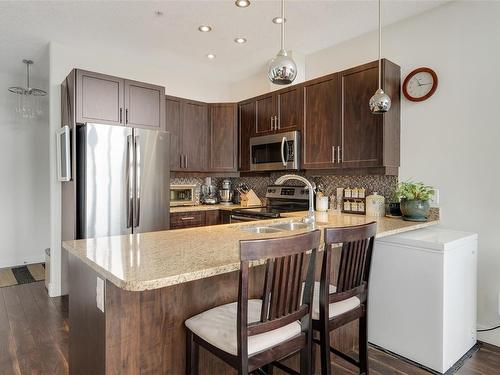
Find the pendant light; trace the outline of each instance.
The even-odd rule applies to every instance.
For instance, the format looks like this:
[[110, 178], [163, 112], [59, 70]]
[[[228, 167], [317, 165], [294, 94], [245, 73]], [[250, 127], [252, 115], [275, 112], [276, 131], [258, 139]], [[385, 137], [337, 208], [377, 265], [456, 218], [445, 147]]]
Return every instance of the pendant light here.
[[17, 103], [16, 112], [24, 118], [33, 118], [38, 115], [42, 115], [42, 110], [40, 101], [39, 97], [46, 96], [47, 92], [43, 90], [35, 88], [30, 87], [30, 67], [34, 62], [31, 60], [25, 59], [22, 61], [26, 66], [26, 70], [27, 78], [26, 87], [9, 87], [8, 90], [13, 93], [18, 94], [18, 99]]
[[[281, 29], [281, 46], [280, 50], [276, 56], [270, 61], [268, 69], [268, 77], [270, 81], [274, 84], [283, 85], [291, 84], [296, 77], [297, 73], [297, 69], [296, 65], [294, 61], [287, 53], [284, 46], [285, 42], [285, 22], [280, 23]], [[284, 11], [284, 0], [281, 0], [281, 19], [285, 21]]]
[[390, 109], [391, 105], [391, 100], [389, 96], [384, 92], [382, 88], [381, 75], [381, 43], [382, 45], [381, 38], [381, 0], [378, 0], [378, 13], [379, 33], [378, 38], [379, 42], [378, 51], [378, 88], [374, 95], [371, 98], [369, 102], [370, 111], [374, 114], [382, 114], [386, 112]]

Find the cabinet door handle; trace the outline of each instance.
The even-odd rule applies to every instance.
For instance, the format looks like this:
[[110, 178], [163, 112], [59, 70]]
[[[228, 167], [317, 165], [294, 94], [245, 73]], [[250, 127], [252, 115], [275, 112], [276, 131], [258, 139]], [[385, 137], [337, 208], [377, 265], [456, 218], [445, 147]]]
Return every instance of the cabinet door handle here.
[[187, 155], [184, 156], [185, 160], [185, 168], [188, 168], [188, 159]]
[[281, 129], [280, 118], [277, 116], [275, 116], [277, 127], [278, 130]]
[[125, 123], [128, 124], [128, 107], [125, 111]]
[[341, 151], [341, 146], [338, 146], [337, 149], [337, 160], [339, 163], [342, 162]]
[[181, 217], [181, 220], [194, 220], [194, 217], [190, 216], [192, 217]]
[[335, 163], [335, 148], [337, 147], [333, 146], [332, 147], [332, 163], [336, 164]]
[[180, 168], [183, 168], [183, 156], [184, 155], [180, 154]]
[[122, 122], [122, 118], [123, 110], [121, 107], [119, 110], [119, 121], [120, 125]]
[[273, 128], [273, 118], [271, 115], [270, 120], [270, 127], [271, 131], [275, 130]]

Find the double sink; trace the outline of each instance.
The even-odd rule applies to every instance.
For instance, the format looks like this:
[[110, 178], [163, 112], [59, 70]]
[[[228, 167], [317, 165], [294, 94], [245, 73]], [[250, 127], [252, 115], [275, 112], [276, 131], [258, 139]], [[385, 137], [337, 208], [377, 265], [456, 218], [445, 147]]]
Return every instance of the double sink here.
[[241, 230], [253, 233], [275, 233], [287, 231], [305, 230], [310, 229], [314, 229], [314, 225], [301, 222], [286, 222], [284, 223], [280, 223], [268, 225], [264, 226], [264, 225], [259, 226], [245, 227], [241, 228]]

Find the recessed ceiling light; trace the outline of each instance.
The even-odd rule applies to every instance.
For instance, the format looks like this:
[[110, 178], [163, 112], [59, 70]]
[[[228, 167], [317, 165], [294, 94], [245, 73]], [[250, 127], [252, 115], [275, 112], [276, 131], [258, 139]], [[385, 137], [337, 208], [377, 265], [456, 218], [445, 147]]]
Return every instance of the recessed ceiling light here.
[[211, 60], [215, 59], [216, 55], [211, 53], [209, 54], [207, 54], [206, 57]]
[[[283, 21], [282, 17], [276, 17], [272, 19], [272, 22], [276, 24], [281, 24]], [[286, 18], [284, 20], [286, 23]]]
[[243, 44], [247, 42], [247, 39], [245, 38], [241, 38], [242, 37], [238, 38], [236, 38], [235, 37], [234, 42], [238, 44]]
[[211, 26], [206, 25], [202, 25], [198, 27], [198, 30], [201, 32], [210, 32], [212, 30]]
[[244, 8], [249, 6], [250, 5], [250, 1], [248, 0], [236, 0], [235, 3], [236, 6]]

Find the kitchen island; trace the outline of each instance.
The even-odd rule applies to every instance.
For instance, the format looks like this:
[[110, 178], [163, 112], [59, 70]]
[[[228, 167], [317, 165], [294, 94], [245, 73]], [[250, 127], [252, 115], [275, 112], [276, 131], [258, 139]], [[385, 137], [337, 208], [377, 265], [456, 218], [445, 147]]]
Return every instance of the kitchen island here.
[[[237, 300], [239, 259], [239, 241], [245, 239], [268, 238], [290, 235], [302, 231], [289, 231], [261, 234], [246, 231], [249, 227], [267, 225], [280, 222], [299, 221], [306, 213], [293, 213], [282, 219], [214, 226], [64, 242], [63, 247], [69, 252], [70, 268], [70, 374], [181, 374], [185, 372], [185, 336], [184, 321], [188, 318], [210, 308]], [[438, 219], [423, 223], [405, 222], [400, 219], [378, 218], [377, 238], [437, 224]], [[366, 223], [375, 219], [359, 215], [317, 213], [317, 228], [346, 226]], [[200, 372], [208, 374], [233, 374], [234, 370], [213, 356], [200, 350]], [[332, 334], [333, 344], [341, 349], [348, 350], [353, 347], [356, 336], [356, 327], [354, 323]], [[263, 267], [252, 267], [252, 276], [261, 282]], [[251, 295], [257, 296], [261, 288], [258, 282], [251, 284]], [[101, 282], [105, 290], [101, 292]]]

